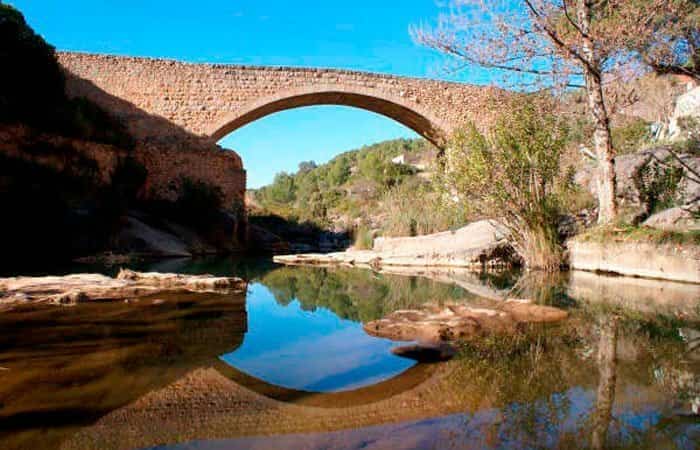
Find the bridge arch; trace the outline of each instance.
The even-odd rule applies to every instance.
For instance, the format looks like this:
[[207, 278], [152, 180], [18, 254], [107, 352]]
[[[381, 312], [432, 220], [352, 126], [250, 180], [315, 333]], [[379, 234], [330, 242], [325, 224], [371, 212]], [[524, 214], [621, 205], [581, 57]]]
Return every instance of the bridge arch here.
[[252, 122], [274, 113], [307, 106], [330, 105], [349, 106], [373, 112], [392, 119], [415, 131], [439, 148], [444, 147], [448, 127], [425, 111], [416, 102], [377, 90], [357, 87], [347, 88], [336, 85], [317, 85], [308, 87], [286, 90], [250, 102], [214, 124], [206, 133], [213, 140], [218, 141], [230, 133]]

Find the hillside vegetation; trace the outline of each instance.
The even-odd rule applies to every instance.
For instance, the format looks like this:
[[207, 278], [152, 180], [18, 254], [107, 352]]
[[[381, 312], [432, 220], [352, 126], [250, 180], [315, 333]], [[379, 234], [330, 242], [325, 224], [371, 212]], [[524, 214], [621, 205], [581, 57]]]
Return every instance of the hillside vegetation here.
[[[256, 215], [275, 214], [294, 222], [309, 222], [325, 228], [362, 230], [379, 229], [386, 235], [413, 235], [430, 233], [461, 225], [464, 221], [457, 210], [444, 211], [439, 206], [439, 196], [430, 180], [438, 159], [438, 150], [424, 139], [397, 139], [366, 146], [340, 154], [325, 164], [317, 165], [314, 161], [301, 162], [296, 173], [278, 173], [272, 184], [252, 192], [254, 201], [260, 208], [251, 212], [253, 223]], [[431, 211], [430, 216], [423, 213], [427, 210]]]

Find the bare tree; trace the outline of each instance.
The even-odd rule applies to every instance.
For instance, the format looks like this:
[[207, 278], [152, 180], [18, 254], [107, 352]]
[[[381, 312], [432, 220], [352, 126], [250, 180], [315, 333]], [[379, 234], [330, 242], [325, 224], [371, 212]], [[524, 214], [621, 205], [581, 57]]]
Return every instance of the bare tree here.
[[[646, 64], [659, 74], [667, 74], [686, 75], [700, 82], [700, 0], [677, 0], [668, 7], [665, 1], [653, 0], [635, 0], [630, 2], [623, 11], [621, 19], [628, 27], [626, 44], [629, 49], [638, 53]], [[636, 32], [641, 25], [643, 32]], [[634, 7], [639, 3], [643, 7]], [[650, 15], [651, 10], [654, 14]]]
[[508, 75], [506, 81], [523, 89], [550, 88], [555, 92], [562, 92], [571, 87], [585, 88], [589, 113], [594, 125], [593, 142], [598, 165], [597, 188], [599, 211], [598, 223], [612, 222], [618, 213], [615, 192], [616, 179], [614, 161], [615, 157], [610, 128], [610, 106], [604, 85], [614, 79], [644, 71], [654, 42], [661, 48], [662, 36], [678, 35], [674, 20], [687, 8], [697, 8], [697, 0], [451, 0], [448, 12], [440, 15], [437, 26], [418, 26], [410, 29], [415, 41], [454, 57], [461, 63], [457, 68], [477, 66], [503, 72]]

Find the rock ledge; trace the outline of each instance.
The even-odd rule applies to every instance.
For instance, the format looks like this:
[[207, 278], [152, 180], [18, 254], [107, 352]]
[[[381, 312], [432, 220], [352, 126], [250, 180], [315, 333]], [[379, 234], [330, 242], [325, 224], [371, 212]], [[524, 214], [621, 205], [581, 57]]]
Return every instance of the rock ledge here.
[[183, 292], [216, 293], [243, 292], [247, 286], [246, 282], [238, 278], [220, 277], [209, 275], [191, 275], [160, 273], [143, 273], [122, 269], [115, 279], [99, 274], [79, 274], [62, 276], [0, 278], [0, 307], [32, 302], [67, 305], [91, 301], [113, 301], [138, 298], [157, 294]]

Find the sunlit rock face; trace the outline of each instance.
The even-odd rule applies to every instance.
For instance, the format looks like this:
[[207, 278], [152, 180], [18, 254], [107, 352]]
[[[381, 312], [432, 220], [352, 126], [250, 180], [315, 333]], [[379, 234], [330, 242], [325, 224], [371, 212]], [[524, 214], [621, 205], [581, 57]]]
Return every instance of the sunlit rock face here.
[[18, 304], [30, 303], [71, 304], [93, 301], [114, 301], [131, 300], [159, 294], [174, 294], [187, 292], [210, 293], [231, 293], [244, 294], [246, 287], [246, 282], [238, 278], [228, 277], [217, 277], [209, 275], [190, 275], [159, 273], [143, 273], [122, 269], [115, 279], [99, 274], [79, 274], [63, 276], [28, 277], [0, 278], [0, 307], [8, 308]]

